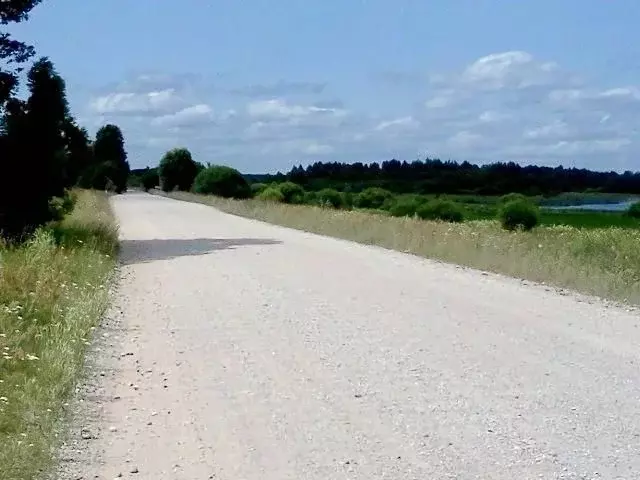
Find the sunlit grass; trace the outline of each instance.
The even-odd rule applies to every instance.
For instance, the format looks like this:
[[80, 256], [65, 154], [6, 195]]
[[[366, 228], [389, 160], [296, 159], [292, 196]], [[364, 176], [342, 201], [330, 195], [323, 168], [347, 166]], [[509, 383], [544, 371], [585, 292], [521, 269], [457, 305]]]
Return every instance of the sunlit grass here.
[[502, 230], [496, 221], [485, 220], [454, 224], [419, 220], [411, 218], [397, 218], [360, 211], [346, 211], [272, 203], [254, 200], [237, 201], [183, 193], [171, 193], [172, 198], [210, 204], [226, 212], [298, 229], [380, 246], [413, 254], [572, 289], [585, 293], [634, 304], [640, 304], [640, 230], [620, 228], [581, 229], [567, 226], [541, 226], [530, 232], [509, 232]]
[[79, 191], [75, 210], [58, 225], [39, 230], [30, 241], [20, 247], [0, 247], [0, 479], [36, 479], [49, 467], [57, 440], [55, 436], [56, 427], [61, 418], [63, 405], [82, 370], [85, 349], [90, 341], [92, 330], [105, 310], [108, 299], [108, 283], [115, 264], [117, 232], [106, 194], [100, 192]]

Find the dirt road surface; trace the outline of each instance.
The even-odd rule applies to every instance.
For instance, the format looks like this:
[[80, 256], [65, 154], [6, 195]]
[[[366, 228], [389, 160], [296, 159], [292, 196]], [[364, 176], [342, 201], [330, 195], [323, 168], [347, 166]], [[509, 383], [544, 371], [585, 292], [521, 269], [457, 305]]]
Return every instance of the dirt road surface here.
[[379, 249], [295, 231], [223, 214], [209, 207], [134, 192], [112, 199], [121, 226], [123, 267], [113, 313], [98, 334], [93, 383], [79, 403], [95, 414], [79, 423], [61, 478], [210, 479], [230, 480], [427, 479], [640, 479], [640, 318], [636, 312], [522, 282]]

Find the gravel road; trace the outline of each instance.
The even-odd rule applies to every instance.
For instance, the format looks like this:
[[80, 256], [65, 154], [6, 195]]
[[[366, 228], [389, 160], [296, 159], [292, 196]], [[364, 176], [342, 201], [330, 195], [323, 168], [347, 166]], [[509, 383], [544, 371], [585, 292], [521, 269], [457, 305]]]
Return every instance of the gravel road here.
[[100, 334], [112, 341], [99, 350], [98, 393], [83, 400], [98, 409], [98, 418], [86, 420], [69, 464], [81, 465], [82, 478], [265, 480], [334, 479], [640, 479], [640, 318], [637, 312], [521, 281], [424, 260], [412, 256], [282, 228], [223, 214], [213, 208], [132, 192], [112, 199], [123, 235], [121, 281], [114, 308], [118, 327]]

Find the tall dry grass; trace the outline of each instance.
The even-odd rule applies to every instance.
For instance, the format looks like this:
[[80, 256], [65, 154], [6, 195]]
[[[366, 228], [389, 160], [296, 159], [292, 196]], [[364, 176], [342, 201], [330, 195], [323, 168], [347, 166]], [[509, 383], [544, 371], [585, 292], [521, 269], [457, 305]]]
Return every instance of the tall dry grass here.
[[533, 232], [506, 232], [494, 221], [477, 221], [455, 224], [420, 220], [411, 218], [395, 218], [368, 212], [346, 211], [272, 203], [254, 200], [237, 201], [184, 193], [170, 193], [171, 198], [208, 204], [229, 213], [302, 230], [380, 246], [426, 257], [549, 284], [632, 304], [640, 304], [640, 230], [618, 228], [584, 229], [562, 226], [537, 227]]
[[106, 194], [100, 192], [79, 191], [74, 211], [58, 224], [41, 229], [27, 242], [19, 247], [0, 247], [0, 479], [38, 479], [50, 465], [56, 442], [56, 427], [61, 418], [63, 405], [82, 371], [85, 348], [89, 344], [92, 330], [107, 307], [110, 276], [114, 268], [117, 243], [117, 232]]

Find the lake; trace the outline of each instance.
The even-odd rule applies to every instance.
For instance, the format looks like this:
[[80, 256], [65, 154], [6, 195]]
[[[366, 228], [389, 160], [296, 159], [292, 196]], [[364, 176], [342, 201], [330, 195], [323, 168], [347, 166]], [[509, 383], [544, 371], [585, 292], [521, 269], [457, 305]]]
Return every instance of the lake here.
[[576, 210], [597, 211], [620, 212], [624, 212], [634, 203], [638, 201], [638, 199], [631, 199], [623, 202], [613, 203], [589, 204], [562, 206], [547, 206], [542, 208], [552, 210]]

